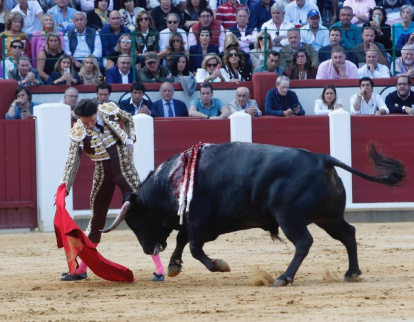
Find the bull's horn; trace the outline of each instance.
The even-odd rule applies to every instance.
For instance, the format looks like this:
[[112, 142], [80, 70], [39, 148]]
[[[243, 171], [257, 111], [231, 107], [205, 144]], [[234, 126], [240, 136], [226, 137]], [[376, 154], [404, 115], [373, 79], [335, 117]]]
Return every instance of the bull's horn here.
[[154, 249], [153, 256], [155, 256], [159, 254], [163, 247], [162, 247], [160, 243], [156, 243]]
[[100, 232], [105, 233], [109, 232], [115, 229], [123, 220], [127, 211], [128, 211], [130, 204], [129, 200], [128, 202], [127, 200], [123, 205], [119, 213], [114, 221], [110, 227], [104, 230], [100, 230]]

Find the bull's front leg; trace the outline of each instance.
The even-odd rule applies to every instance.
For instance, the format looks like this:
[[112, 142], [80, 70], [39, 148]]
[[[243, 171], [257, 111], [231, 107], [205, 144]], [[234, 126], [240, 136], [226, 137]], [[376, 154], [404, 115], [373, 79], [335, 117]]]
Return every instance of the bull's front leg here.
[[176, 242], [176, 247], [170, 259], [170, 262], [168, 268], [168, 276], [170, 277], [174, 277], [180, 274], [182, 269], [182, 254], [185, 247], [188, 242], [187, 230], [185, 226], [179, 230], [177, 235]]
[[198, 244], [195, 242], [190, 242], [190, 250], [193, 257], [197, 259], [206, 266], [207, 269], [212, 272], [228, 272], [231, 270], [229, 266], [224, 260], [220, 259], [211, 259], [207, 256], [203, 250], [203, 244]]

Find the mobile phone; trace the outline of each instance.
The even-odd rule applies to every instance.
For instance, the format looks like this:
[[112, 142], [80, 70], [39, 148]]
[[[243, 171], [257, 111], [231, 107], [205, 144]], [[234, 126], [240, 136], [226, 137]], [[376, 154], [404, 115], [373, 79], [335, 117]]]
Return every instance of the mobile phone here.
[[68, 73], [69, 75], [70, 71], [70, 68], [64, 68], [64, 73]]
[[376, 13], [374, 16], [373, 14], [373, 18], [372, 16], [374, 22], [377, 24], [380, 24], [379, 19], [379, 17]]

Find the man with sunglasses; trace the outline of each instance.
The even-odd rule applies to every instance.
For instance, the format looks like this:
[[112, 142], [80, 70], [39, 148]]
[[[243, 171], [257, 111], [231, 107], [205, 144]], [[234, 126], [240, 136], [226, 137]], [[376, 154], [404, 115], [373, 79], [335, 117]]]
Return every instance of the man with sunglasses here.
[[[181, 15], [181, 13], [179, 9], [172, 5], [172, 0], [160, 0], [160, 5], [156, 7], [151, 10], [151, 16], [154, 23], [155, 28], [160, 32], [165, 29], [167, 28], [167, 18], [168, 14], [172, 13], [176, 13], [177, 15]], [[182, 30], [184, 28], [184, 24], [183, 19], [179, 22], [179, 26]]]
[[179, 15], [175, 13], [169, 13], [167, 16], [167, 28], [161, 31], [159, 37], [159, 50], [160, 52], [164, 50], [169, 44], [169, 40], [170, 36], [174, 33], [180, 33], [183, 38], [185, 50], [189, 50], [188, 40], [187, 38], [187, 34], [184, 29], [178, 28], [181, 20]]
[[149, 52], [145, 57], [145, 67], [139, 70], [139, 78], [142, 83], [155, 83], [174, 82], [174, 79], [171, 73], [167, 67], [159, 65], [159, 61], [157, 53], [153, 52]]

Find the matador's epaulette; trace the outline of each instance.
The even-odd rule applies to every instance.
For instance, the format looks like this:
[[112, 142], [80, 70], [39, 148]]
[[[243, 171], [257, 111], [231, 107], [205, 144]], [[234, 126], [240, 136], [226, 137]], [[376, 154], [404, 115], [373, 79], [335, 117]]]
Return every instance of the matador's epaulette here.
[[109, 103], [105, 103], [98, 105], [98, 109], [102, 112], [108, 115], [115, 115], [119, 113], [119, 107], [113, 102], [107, 102]]
[[75, 122], [69, 134], [70, 139], [76, 142], [79, 142], [83, 140], [86, 136], [86, 130], [81, 120], [79, 118], [76, 123]]

